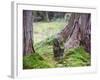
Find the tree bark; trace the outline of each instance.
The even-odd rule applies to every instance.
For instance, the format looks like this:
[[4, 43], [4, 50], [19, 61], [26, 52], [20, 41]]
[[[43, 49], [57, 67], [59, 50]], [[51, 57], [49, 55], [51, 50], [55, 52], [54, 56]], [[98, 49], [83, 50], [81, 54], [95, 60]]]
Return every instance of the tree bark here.
[[91, 15], [90, 14], [82, 13], [72, 13], [69, 21], [68, 25], [66, 25], [64, 29], [59, 33], [57, 35], [58, 40], [61, 42], [63, 42], [61, 41], [65, 42], [65, 48], [66, 50], [71, 48], [75, 48], [81, 45], [82, 45], [87, 52], [91, 53]]
[[35, 52], [33, 45], [33, 38], [32, 40], [33, 36], [33, 26], [32, 15], [32, 11], [30, 10], [24, 10], [23, 13], [23, 55], [32, 54], [30, 53]]
[[82, 44], [87, 52], [91, 53], [91, 15], [89, 14], [84, 14], [80, 16], [81, 20], [81, 28], [80, 26], [81, 34], [81, 46]]
[[46, 16], [45, 17], [47, 22], [51, 21], [49, 20], [49, 16], [48, 12], [45, 12]]

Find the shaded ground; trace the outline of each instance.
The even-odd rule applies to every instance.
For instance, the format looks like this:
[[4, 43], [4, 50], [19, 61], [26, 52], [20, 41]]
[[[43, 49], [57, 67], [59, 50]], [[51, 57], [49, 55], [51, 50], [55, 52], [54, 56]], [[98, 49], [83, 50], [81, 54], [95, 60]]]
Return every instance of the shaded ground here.
[[31, 55], [24, 56], [23, 59], [23, 69], [27, 69], [40, 68], [49, 68], [64, 67], [74, 67], [87, 66], [91, 65], [91, 59], [90, 54], [86, 52], [83, 48], [83, 47], [80, 46], [80, 47], [73, 49], [69, 49], [68, 51], [64, 52], [64, 56], [63, 60], [55, 61], [53, 54], [53, 40], [55, 36], [54, 35], [62, 29], [65, 28], [61, 26], [65, 26], [66, 22], [61, 22], [61, 21], [59, 22], [39, 22], [36, 24], [34, 24], [35, 28], [34, 26], [34, 46], [36, 53], [32, 53]]
[[32, 54], [33, 55], [25, 56], [24, 58], [23, 67], [24, 69], [39, 68], [48, 68], [63, 67], [76, 67], [85, 66], [89, 66], [90, 64], [90, 54], [88, 53], [81, 47], [75, 49], [71, 49], [68, 51], [63, 53], [65, 54], [63, 60], [59, 61], [55, 61], [53, 55], [52, 40], [53, 37], [50, 37], [50, 41], [49, 38], [44, 41], [40, 41], [42, 42], [36, 44], [35, 47], [36, 53]]

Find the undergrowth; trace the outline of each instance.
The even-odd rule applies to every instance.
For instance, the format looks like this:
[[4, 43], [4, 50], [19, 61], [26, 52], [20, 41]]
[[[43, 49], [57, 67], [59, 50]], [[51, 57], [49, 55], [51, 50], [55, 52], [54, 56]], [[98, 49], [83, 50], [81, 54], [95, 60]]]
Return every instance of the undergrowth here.
[[63, 60], [59, 61], [55, 61], [54, 57], [53, 56], [53, 49], [52, 44], [54, 37], [55, 36], [50, 36], [52, 37], [48, 38], [44, 41], [42, 41], [38, 43], [34, 46], [36, 53], [32, 53], [31, 55], [24, 56], [23, 59], [23, 69], [27, 69], [42, 68], [49, 68], [64, 67], [75, 67], [86, 66], [90, 66], [91, 64], [91, 55], [85, 51], [83, 47], [81, 46], [77, 48], [73, 49], [69, 49], [68, 51], [64, 52], [64, 56]]

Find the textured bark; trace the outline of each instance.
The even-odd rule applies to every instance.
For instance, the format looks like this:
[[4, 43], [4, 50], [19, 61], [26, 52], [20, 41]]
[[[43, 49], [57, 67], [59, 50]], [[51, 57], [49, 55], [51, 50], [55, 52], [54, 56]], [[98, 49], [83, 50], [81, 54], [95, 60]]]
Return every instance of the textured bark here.
[[34, 50], [33, 43], [33, 39], [32, 41], [33, 35], [33, 27], [32, 23], [33, 25], [32, 16], [32, 11], [30, 10], [24, 10], [23, 13], [23, 55], [31, 54], [29, 53], [35, 52]]
[[68, 26], [67, 24], [64, 29], [59, 33], [58, 32], [57, 37], [61, 43], [63, 40], [65, 42], [67, 38], [68, 40], [68, 37], [71, 33], [72, 28], [74, 23], [75, 15], [76, 14], [72, 13], [70, 18], [68, 22]]
[[60, 44], [59, 43], [58, 39], [54, 39], [53, 44], [53, 51], [55, 60], [59, 60], [63, 59], [64, 48], [61, 48]]
[[82, 45], [87, 52], [91, 53], [91, 18], [90, 14], [82, 13], [84, 14], [80, 13], [72, 13], [68, 24], [61, 32], [57, 34], [57, 37], [60, 42], [63, 42], [61, 41], [65, 42], [65, 48], [66, 50], [71, 48], [75, 48], [81, 45]]
[[86, 51], [90, 53], [91, 53], [91, 15], [89, 14], [85, 15], [87, 14], [82, 14], [84, 15], [81, 15], [80, 19], [81, 17], [81, 28], [80, 26], [81, 34], [81, 45], [83, 45]]

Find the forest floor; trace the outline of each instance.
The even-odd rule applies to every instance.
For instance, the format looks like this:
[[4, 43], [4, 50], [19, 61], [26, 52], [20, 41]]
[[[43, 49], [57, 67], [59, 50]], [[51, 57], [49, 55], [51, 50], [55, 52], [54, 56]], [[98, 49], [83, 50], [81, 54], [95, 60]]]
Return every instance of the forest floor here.
[[55, 61], [53, 54], [52, 41], [51, 39], [51, 42], [48, 38], [46, 42], [42, 42], [42, 41], [39, 43], [35, 45], [35, 47], [36, 53], [34, 53], [31, 55], [25, 56], [24, 59], [24, 66], [23, 64], [24, 69], [39, 68], [49, 68], [64, 67], [75, 67], [86, 66], [90, 66], [90, 61], [91, 63], [90, 58], [90, 54], [85, 51], [81, 46], [77, 48], [68, 50], [69, 51], [64, 52], [64, 57], [63, 59], [59, 61]]
[[54, 59], [53, 48], [53, 40], [55, 36], [54, 34], [55, 34], [61, 30], [62, 29], [64, 28], [60, 26], [64, 26], [66, 24], [61, 22], [60, 23], [58, 22], [43, 23], [39, 22], [40, 23], [34, 24], [36, 25], [35, 28], [34, 33], [35, 31], [34, 40], [34, 46], [36, 53], [32, 53], [31, 55], [24, 56], [23, 59], [23, 69], [27, 69], [40, 68], [49, 68], [64, 67], [75, 67], [86, 66], [90, 66], [91, 64], [91, 55], [85, 51], [83, 47], [81, 46], [77, 48], [71, 49], [68, 50], [64, 52], [64, 56], [62, 60], [55, 61], [57, 60]]

